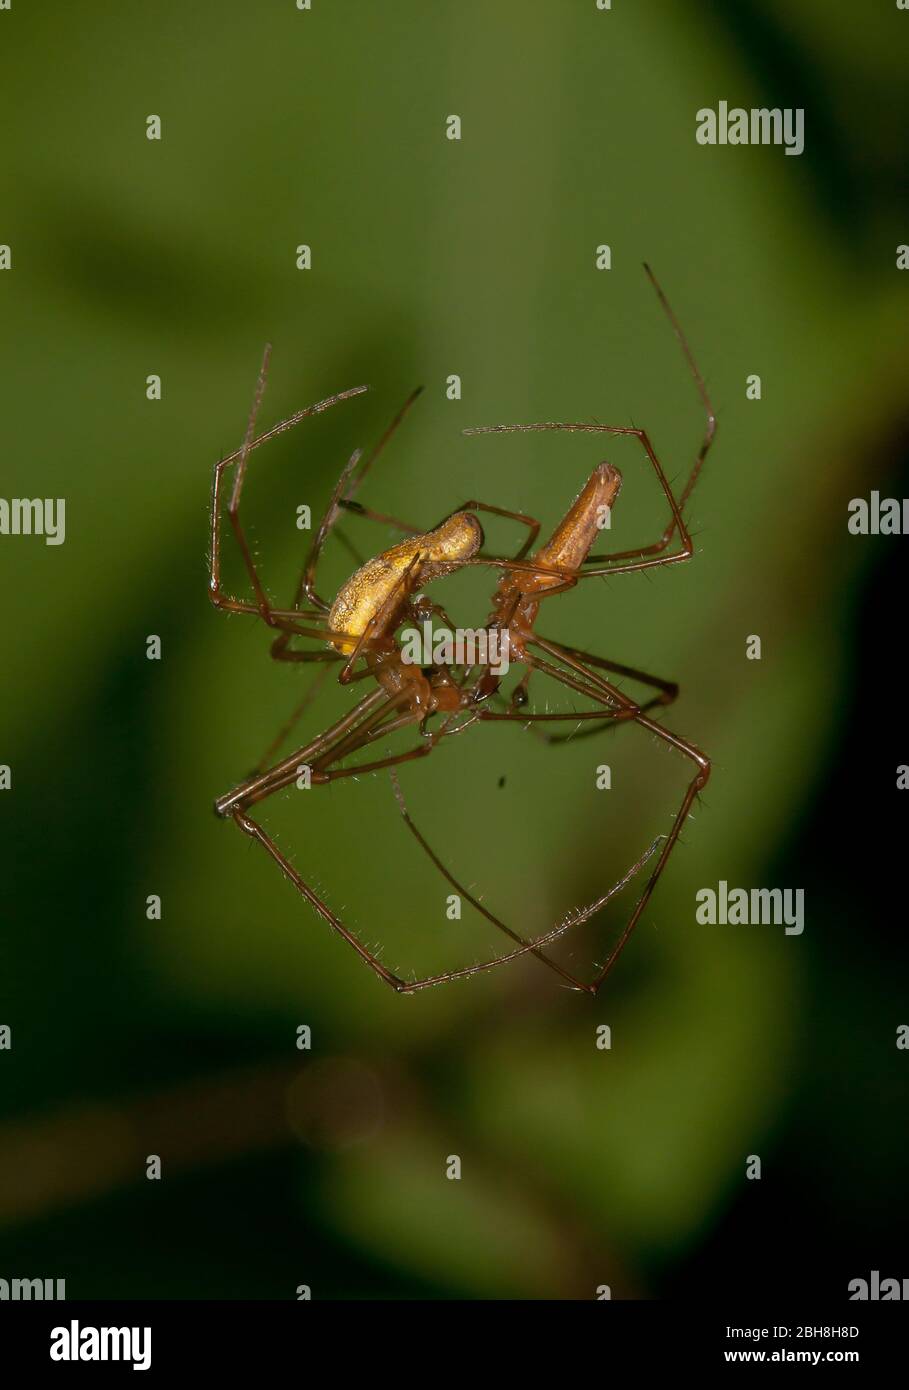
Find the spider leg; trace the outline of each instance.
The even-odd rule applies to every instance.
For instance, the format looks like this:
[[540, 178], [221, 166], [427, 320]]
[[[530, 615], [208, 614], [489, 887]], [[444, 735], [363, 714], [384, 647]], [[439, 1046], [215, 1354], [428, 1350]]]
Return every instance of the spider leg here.
[[559, 644], [562, 650], [594, 667], [628, 679], [634, 680], [661, 692], [658, 698], [659, 703], [669, 705], [677, 699], [679, 692], [678, 683], [651, 675], [637, 668], [617, 663], [581, 649], [565, 644]]
[[[356, 706], [332, 726], [276, 764], [263, 771], [254, 774], [215, 802], [216, 815], [226, 816], [264, 800], [297, 780], [302, 766], [309, 768], [313, 785], [319, 785], [348, 776], [354, 776], [386, 766], [385, 762], [358, 764], [351, 768], [330, 768], [336, 763], [370, 743], [400, 729], [423, 721], [423, 712], [411, 710], [399, 715], [398, 710], [410, 699], [406, 691], [389, 696], [379, 687], [362, 698]], [[444, 726], [426, 738], [414, 754], [424, 756], [446, 731]]]
[[[608, 715], [601, 710], [541, 713], [509, 709], [499, 712], [483, 709], [477, 711], [475, 718], [483, 722], [512, 722], [523, 726], [546, 722], [558, 722], [597, 721], [608, 724], [631, 721], [645, 708], [636, 706], [628, 710], [617, 710]], [[565, 684], [572, 684], [547, 663], [531, 659], [532, 669], [554, 674]], [[571, 687], [592, 698], [600, 698], [578, 683]]]
[[[298, 582], [293, 601], [293, 609], [300, 609], [305, 596], [323, 616], [329, 612], [330, 604], [317, 593], [315, 587], [318, 564], [327, 538], [333, 531], [346, 547], [356, 555], [354, 548], [344, 535], [335, 528], [341, 509], [370, 513], [352, 500], [353, 495], [423, 390], [420, 386], [409, 397], [371, 451], [365, 455], [357, 449], [348, 461], [339, 478], [315, 536]], [[272, 646], [272, 655], [279, 660], [295, 660], [296, 656], [286, 655], [291, 634], [282, 631]], [[376, 519], [388, 521], [405, 531], [412, 531], [407, 525], [375, 514]], [[348, 663], [345, 668], [344, 684], [351, 679]]]
[[[514, 706], [500, 691], [493, 696], [506, 708], [498, 712], [485, 710], [477, 713], [477, 718], [484, 721], [512, 722], [528, 726], [541, 741], [551, 745], [565, 744], [595, 735], [629, 721], [634, 717], [630, 712], [618, 711], [606, 715], [602, 710], [593, 710], [556, 713], [525, 712], [522, 708]], [[575, 723], [582, 721], [586, 727], [563, 734], [547, 734], [540, 724], [569, 720]], [[656, 697], [637, 707], [639, 712], [644, 713], [666, 702], [660, 697]], [[545, 670], [545, 664], [533, 661], [530, 669]], [[522, 684], [528, 680], [526, 675]]]
[[[253, 775], [260, 776], [295, 727], [323, 685], [328, 674], [328, 666], [323, 664], [303, 696], [257, 762]], [[305, 653], [291, 652], [279, 659], [307, 662], [342, 660], [340, 654], [330, 652], [318, 653]]]
[[[620, 435], [633, 435], [639, 439], [655, 471], [661, 487], [670, 505], [671, 518], [659, 539], [649, 545], [633, 550], [598, 556], [588, 556], [583, 564], [607, 567], [587, 570], [581, 577], [603, 573], [629, 572], [687, 559], [692, 553], [691, 539], [682, 519], [682, 512], [692, 492], [715, 436], [717, 423], [715, 411], [705, 382], [686, 336], [665, 294], [648, 264], [644, 262], [644, 269], [658, 297], [661, 306], [679, 343], [695, 384], [706, 418], [705, 430], [688, 478], [677, 502], [669, 485], [646, 431], [631, 427], [573, 423], [544, 422], [524, 425], [499, 425], [463, 430], [466, 435], [495, 433], [539, 431], [552, 429]], [[672, 555], [663, 555], [677, 529], [682, 543], [681, 551]], [[634, 559], [636, 563], [618, 565], [611, 562]]]
[[341, 498], [338, 503], [338, 507], [354, 515], [360, 516], [377, 523], [390, 526], [406, 534], [413, 535], [422, 534], [423, 528], [412, 525], [388, 514], [382, 513], [352, 499]]
[[[243, 811], [238, 811], [232, 816], [239, 828], [261, 844], [292, 884], [334, 931], [338, 933], [376, 974], [381, 979], [398, 993], [409, 994], [437, 985], [472, 976], [506, 964], [555, 940], [566, 933], [575, 924], [574, 920], [565, 921], [535, 940], [508, 953], [467, 967], [442, 972], [414, 980], [405, 980], [388, 969], [356, 936], [305, 881], [283, 854], [262, 826]], [[642, 866], [640, 860], [633, 868], [628, 878]], [[624, 886], [626, 880], [616, 886], [615, 892]]]
[[[696, 796], [707, 783], [710, 773], [710, 761], [697, 747], [649, 718], [618, 689], [599, 677], [567, 649], [542, 637], [534, 636], [530, 642], [594, 684], [603, 688], [603, 694], [635, 722], [680, 752], [696, 765], [696, 770], [687, 788], [657, 861], [618, 941], [593, 982], [593, 991], [598, 990], [616, 963], [649, 901], [684, 825]], [[578, 688], [578, 682], [569, 678], [567, 673], [547, 662], [544, 669], [571, 688]]]
[[[651, 464], [670, 507], [672, 519], [659, 540], [649, 545], [630, 550], [586, 557], [581, 572], [564, 571], [556, 567], [534, 565], [533, 561], [519, 562], [490, 557], [485, 561], [504, 569], [521, 570], [533, 573], [554, 573], [578, 580], [602, 574], [627, 573], [685, 561], [693, 555], [693, 544], [680, 508], [647, 432], [636, 427], [600, 425], [577, 422], [540, 422], [529, 424], [513, 424], [479, 427], [463, 431], [467, 435], [538, 432], [550, 430], [632, 436], [639, 440]], [[663, 554], [676, 530], [680, 533], [680, 549], [669, 554]], [[471, 563], [483, 563], [478, 556]], [[559, 592], [554, 588], [548, 593]]]
[[314, 539], [298, 583], [293, 606], [299, 607], [305, 597], [325, 612], [331, 606], [315, 592], [317, 567], [326, 541], [336, 523], [343, 503], [351, 499], [373, 464], [382, 452], [422, 391], [422, 386], [412, 393], [369, 453], [364, 455], [363, 450], [357, 450], [348, 461], [339, 478]]
[[684, 508], [696, 483], [703, 464], [715, 437], [717, 422], [714, 408], [705, 382], [686, 336], [662, 288], [649, 265], [645, 261], [644, 269], [656, 293], [676, 337], [679, 342], [695, 383], [706, 417], [705, 431], [690, 474], [679, 498], [679, 509]]
[[[382, 980], [399, 993], [409, 993], [483, 972], [535, 951], [567, 932], [575, 923], [575, 918], [562, 922], [536, 940], [517, 946], [514, 951], [473, 965], [408, 981], [393, 973], [357, 937], [306, 882], [280, 850], [266, 830], [249, 814], [248, 807], [286, 786], [296, 775], [300, 761], [318, 752], [312, 786], [323, 785], [339, 778], [391, 767], [428, 755], [445, 735], [444, 727], [417, 747], [404, 752], [350, 768], [334, 768], [330, 765], [373, 740], [420, 718], [410, 711], [383, 725], [381, 721], [393, 712], [398, 701], [378, 690], [366, 696], [352, 712], [330, 730], [261, 777], [253, 779], [215, 804], [220, 814], [231, 817], [238, 827], [263, 847], [302, 896]], [[617, 892], [640, 868], [655, 846], [612, 891]]]
[[[678, 698], [679, 689], [678, 684], [649, 674], [637, 668], [613, 662], [579, 648], [562, 644], [565, 651], [594, 667], [641, 683], [661, 693], [643, 703], [640, 708], [644, 713], [656, 707], [669, 705]], [[599, 725], [591, 723], [579, 731], [565, 734], [547, 734], [535, 725], [533, 730], [549, 744], [559, 744], [596, 735], [604, 730], [615, 727], [614, 719], [606, 719]], [[530, 675], [529, 670], [520, 685], [526, 690]]]
[[[396, 798], [404, 821], [418, 843], [436, 868], [451, 886], [494, 926], [560, 976], [576, 990], [590, 993], [595, 992], [590, 985], [580, 980], [548, 955], [534, 942], [529, 942], [486, 908], [471, 892], [458, 881], [431, 847], [413, 820], [408, 809], [396, 774], [392, 770], [391, 777]], [[598, 911], [630, 881], [654, 852], [658, 842], [654, 842], [643, 858], [637, 862], [625, 876], [594, 904], [576, 914], [571, 914], [570, 926], [577, 925]]]
[[[510, 558], [516, 561], [522, 561], [538, 537], [541, 523], [535, 518], [524, 513], [503, 508], [474, 499], [469, 499], [456, 508], [449, 516], [459, 512], [472, 511], [480, 511], [514, 520], [528, 528], [528, 535], [514, 556]], [[481, 558], [484, 553], [480, 552]]]
[[[266, 346], [242, 449], [216, 463], [213, 472], [210, 537], [210, 564], [209, 597], [216, 607], [232, 612], [254, 614], [270, 622], [276, 615], [270, 605], [258, 575], [239, 515], [240, 498], [249, 456], [252, 451], [310, 416], [320, 413], [338, 403], [364, 393], [368, 388], [364, 386], [355, 387], [320, 401], [295, 413], [257, 438], [253, 437], [256, 419], [265, 384], [270, 356], [270, 347]], [[221, 521], [222, 493], [225, 470], [235, 466], [236, 471], [228, 507], [228, 513], [256, 599], [254, 605], [223, 592], [221, 585]]]
[[330, 749], [341, 745], [351, 732], [371, 725], [375, 717], [397, 706], [395, 700], [378, 687], [366, 695], [344, 716], [328, 729], [267, 770], [247, 779], [236, 787], [216, 800], [214, 807], [217, 816], [229, 816], [238, 808], [250, 805], [295, 781], [300, 765], [311, 765], [313, 759], [321, 756]]

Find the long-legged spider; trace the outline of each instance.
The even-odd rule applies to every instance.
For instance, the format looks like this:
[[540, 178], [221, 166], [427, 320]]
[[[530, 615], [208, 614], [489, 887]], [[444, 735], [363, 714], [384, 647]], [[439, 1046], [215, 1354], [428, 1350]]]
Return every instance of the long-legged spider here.
[[[282, 760], [256, 774], [217, 800], [214, 807], [265, 848], [300, 893], [389, 986], [406, 993], [484, 971], [531, 952], [574, 988], [595, 994], [617, 961], [653, 893], [697, 795], [709, 779], [710, 763], [700, 750], [647, 715], [652, 706], [672, 703], [678, 692], [676, 684], [539, 635], [534, 628], [542, 601], [593, 576], [637, 571], [688, 560], [694, 552], [683, 511], [715, 435], [716, 421], [707, 389], [682, 330], [649, 267], [644, 266], [686, 357], [706, 414], [706, 430], [681, 496], [677, 500], [645, 430], [636, 427], [556, 422], [490, 426], [464, 431], [471, 435], [520, 431], [564, 430], [634, 437], [640, 442], [670, 507], [670, 520], [657, 541], [634, 550], [592, 555], [605, 510], [611, 510], [621, 488], [621, 474], [610, 464], [600, 462], [548, 542], [528, 558], [541, 524], [526, 514], [470, 499], [426, 532], [357, 503], [353, 495], [420, 392], [415, 391], [368, 456], [356, 450], [342, 472], [311, 547], [290, 609], [275, 609], [264, 591], [238, 514], [250, 452], [297, 422], [367, 390], [357, 386], [301, 411], [257, 438], [253, 435], [269, 362], [266, 349], [243, 446], [215, 465], [212, 495], [210, 597], [219, 608], [255, 615], [278, 632], [270, 650], [277, 661], [338, 663], [341, 684], [372, 678], [377, 684], [347, 714]], [[487, 910], [447, 869], [412, 820], [393, 771], [394, 788], [406, 825], [438, 870], [489, 922], [516, 943], [513, 950], [484, 962], [408, 981], [390, 971], [339, 918], [287, 860], [265, 829], [250, 814], [250, 808], [296, 781], [304, 767], [313, 787], [428, 756], [442, 741], [477, 722], [494, 720], [526, 724], [589, 721], [589, 731], [633, 721], [692, 761], [695, 769], [667, 835], [656, 839], [618, 882], [589, 906], [573, 912], [544, 935], [529, 941]], [[500, 671], [488, 664], [482, 667], [419, 666], [405, 661], [396, 635], [403, 627], [446, 612], [422, 593], [423, 585], [474, 564], [501, 571], [486, 629], [506, 645], [509, 661], [527, 668], [508, 703], [502, 700]], [[541, 948], [599, 912], [659, 850], [656, 861], [614, 949], [591, 981], [579, 980]], [[315, 576], [323, 547], [342, 511], [397, 527], [408, 537], [359, 567], [330, 604], [317, 593]], [[223, 593], [220, 578], [220, 514], [223, 476], [229, 467], [236, 467], [228, 512], [255, 598], [252, 604]], [[564, 714], [527, 711], [529, 680], [535, 671], [594, 701], [595, 709]], [[527, 528], [527, 536], [514, 556], [486, 554], [478, 511], [512, 519]], [[410, 725], [419, 727], [420, 743], [402, 753], [343, 766], [358, 751]], [[657, 693], [639, 705], [601, 673], [635, 679]], [[290, 646], [294, 637], [319, 641], [317, 651]], [[430, 732], [429, 721], [436, 715], [442, 722]]]

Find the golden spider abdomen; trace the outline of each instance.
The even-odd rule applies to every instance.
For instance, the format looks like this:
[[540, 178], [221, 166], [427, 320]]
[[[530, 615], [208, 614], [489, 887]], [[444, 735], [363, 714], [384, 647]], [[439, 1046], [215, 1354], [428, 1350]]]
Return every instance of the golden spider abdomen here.
[[398, 612], [414, 590], [432, 579], [454, 571], [475, 555], [483, 543], [483, 530], [476, 516], [468, 512], [457, 512], [430, 532], [409, 538], [393, 546], [365, 564], [342, 586], [329, 613], [330, 644], [339, 652], [349, 656], [372, 621], [377, 618], [376, 630], [394, 631]]

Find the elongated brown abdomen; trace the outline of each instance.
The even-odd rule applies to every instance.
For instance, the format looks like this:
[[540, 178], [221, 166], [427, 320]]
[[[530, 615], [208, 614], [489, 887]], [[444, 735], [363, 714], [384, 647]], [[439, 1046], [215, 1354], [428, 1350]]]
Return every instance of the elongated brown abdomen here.
[[[596, 468], [548, 542], [541, 547], [532, 558], [532, 564], [576, 572], [590, 552], [598, 535], [604, 526], [604, 520], [615, 501], [622, 485], [622, 478], [618, 469], [604, 461]], [[523, 593], [532, 593], [552, 587], [564, 581], [557, 577], [550, 580], [544, 576], [530, 573], [514, 573], [515, 586]]]

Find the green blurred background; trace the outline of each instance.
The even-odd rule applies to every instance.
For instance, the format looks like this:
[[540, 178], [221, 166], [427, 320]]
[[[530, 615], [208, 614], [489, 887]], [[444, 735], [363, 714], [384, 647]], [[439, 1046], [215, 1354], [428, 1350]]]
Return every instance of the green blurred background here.
[[[845, 1296], [846, 1281], [871, 1270], [905, 1275], [906, 1088], [895, 1028], [907, 1021], [905, 907], [896, 894], [907, 821], [894, 776], [907, 755], [894, 662], [903, 639], [901, 541], [847, 535], [850, 497], [909, 493], [905, 291], [894, 253], [909, 237], [907, 25], [896, 5], [616, 3], [604, 13], [590, 0], [479, 0], [223, 3], [17, 4], [0, 16], [0, 235], [14, 261], [0, 277], [3, 496], [67, 498], [66, 544], [3, 537], [4, 644], [0, 760], [13, 768], [3, 812], [0, 1014], [14, 1041], [0, 1056], [0, 1276], [66, 1278], [68, 1297], [291, 1298], [304, 1282], [318, 1298], [480, 1298], [679, 1297], [744, 1291]], [[549, 603], [540, 630], [682, 682], [665, 722], [709, 751], [715, 775], [619, 968], [596, 1000], [572, 994], [534, 960], [407, 999], [389, 992], [295, 895], [266, 857], [209, 809], [256, 761], [312, 677], [272, 662], [259, 624], [216, 614], [205, 596], [210, 465], [241, 442], [263, 342], [275, 347], [261, 424], [360, 381], [374, 388], [253, 456], [245, 512], [269, 592], [287, 602], [307, 537], [295, 529], [296, 506], [322, 507], [350, 450], [376, 438], [414, 384], [428, 389], [364, 490], [363, 501], [429, 526], [469, 495], [557, 522], [601, 452], [589, 436], [462, 438], [463, 426], [510, 420], [577, 419], [646, 425], [673, 479], [684, 478], [703, 426], [691, 380], [639, 265], [651, 261], [688, 332], [719, 409], [719, 440], [690, 506], [698, 553], [693, 564], [589, 584]], [[614, 881], [673, 813], [688, 766], [637, 730], [551, 749], [516, 727], [482, 727], [406, 770], [401, 781], [418, 822], [455, 872], [520, 929], [537, 933]], [[447, 889], [406, 834], [383, 774], [266, 806], [262, 818], [328, 901], [404, 974], [430, 964], [456, 940], [443, 912]], [[805, 107], [806, 152], [696, 145], [695, 110], [718, 103]], [[805, 888], [807, 930], [697, 926], [693, 894], [723, 878], [736, 885]], [[633, 450], [609, 446], [627, 481], [611, 534], [620, 549], [655, 538], [665, 522], [660, 496]], [[489, 574], [437, 589], [470, 625], [486, 615]], [[586, 974], [622, 926], [620, 910], [565, 946]], [[303, 735], [325, 726], [352, 698], [326, 687], [304, 717]], [[362, 553], [375, 553], [394, 533], [354, 519], [346, 529]], [[464, 960], [501, 947], [465, 918]], [[339, 546], [327, 556], [326, 591], [352, 567]], [[540, 684], [537, 707], [571, 708], [563, 693]], [[593, 790], [598, 762], [613, 766], [614, 791]], [[762, 1156], [762, 1181], [745, 1181], [747, 1155]], [[763, 399], [746, 400], [747, 374], [761, 374]], [[149, 1153], [162, 1156], [162, 1181], [144, 1178]], [[749, 634], [762, 636], [762, 661], [744, 659]], [[145, 659], [147, 635], [162, 637], [162, 661]], [[445, 1179], [447, 1155], [462, 1157], [462, 1181]], [[295, 269], [298, 244], [312, 246], [312, 270]], [[146, 919], [147, 895], [162, 896], [162, 921]], [[448, 374], [461, 375], [463, 399], [445, 399]], [[612, 246], [612, 270], [594, 268], [599, 244]], [[450, 113], [463, 121], [461, 142], [444, 138]], [[312, 1028], [312, 1051], [295, 1049], [298, 1025]], [[150, 113], [163, 121], [160, 143], [144, 136]], [[150, 373], [164, 382], [159, 403], [144, 394]], [[612, 1050], [595, 1047], [599, 1024], [611, 1025]]]

